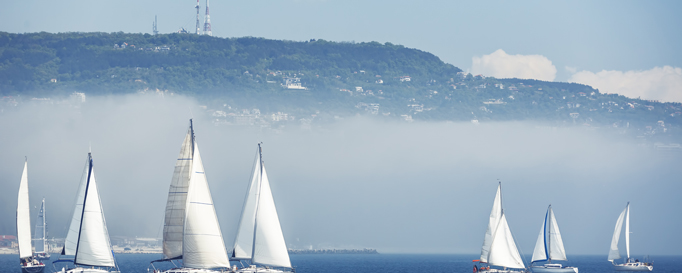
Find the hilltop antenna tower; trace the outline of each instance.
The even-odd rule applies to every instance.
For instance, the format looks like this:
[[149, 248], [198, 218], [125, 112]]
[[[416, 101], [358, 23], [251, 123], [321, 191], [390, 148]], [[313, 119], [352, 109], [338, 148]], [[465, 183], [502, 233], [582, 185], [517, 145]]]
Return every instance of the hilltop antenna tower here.
[[153, 23], [153, 33], [154, 35], [158, 35], [157, 22], [157, 17], [155, 14], [155, 19]]
[[196, 30], [195, 34], [199, 35], [201, 30], [200, 27], [200, 21], [199, 19], [200, 13], [199, 9], [200, 10], [199, 0], [197, 0], [196, 9]]
[[205, 35], [212, 36], [211, 25], [210, 21], [209, 8], [209, 0], [206, 0], [206, 10], [205, 17], [204, 30], [203, 30]]

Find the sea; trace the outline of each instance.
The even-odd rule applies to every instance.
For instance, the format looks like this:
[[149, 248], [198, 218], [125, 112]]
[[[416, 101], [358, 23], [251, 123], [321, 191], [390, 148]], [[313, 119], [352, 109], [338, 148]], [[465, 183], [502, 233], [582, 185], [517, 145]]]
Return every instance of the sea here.
[[[382, 272], [393, 273], [432, 273], [436, 272], [451, 273], [468, 273], [473, 272], [473, 264], [472, 259], [476, 259], [478, 255], [418, 254], [298, 254], [290, 256], [291, 262], [297, 273], [378, 273]], [[569, 261], [563, 264], [578, 267], [580, 273], [615, 272], [610, 262], [606, 261], [606, 255], [576, 255], [569, 257]], [[160, 254], [116, 254], [116, 260], [122, 273], [147, 273], [149, 266], [150, 261], [160, 258]], [[682, 272], [682, 256], [651, 256], [649, 260], [654, 262], [654, 272]], [[21, 273], [17, 255], [0, 255], [0, 273], [11, 272]], [[45, 273], [55, 272], [62, 269], [60, 264], [56, 270], [52, 268], [51, 262], [47, 262]], [[168, 268], [161, 263], [156, 267]], [[56, 254], [51, 259], [56, 260]]]

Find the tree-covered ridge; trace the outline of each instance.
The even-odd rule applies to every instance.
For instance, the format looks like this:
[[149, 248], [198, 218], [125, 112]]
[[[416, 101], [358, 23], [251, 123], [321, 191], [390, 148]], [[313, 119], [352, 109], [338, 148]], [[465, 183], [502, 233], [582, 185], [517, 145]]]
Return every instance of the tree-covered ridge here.
[[351, 43], [314, 40], [303, 42], [270, 40], [261, 38], [220, 38], [187, 34], [158, 35], [115, 33], [43, 33], [21, 34], [0, 33], [0, 96], [0, 109], [38, 98], [64, 97], [76, 91], [87, 95], [150, 92], [190, 95], [199, 99], [220, 124], [246, 124], [270, 126], [283, 121], [289, 123], [322, 124], [349, 116], [370, 114], [387, 119], [485, 122], [520, 120], [536, 120], [552, 126], [578, 126], [649, 138], [682, 138], [682, 105], [678, 103], [661, 103], [602, 93], [588, 85], [520, 79], [499, 79], [468, 74], [429, 53], [388, 43]]
[[[270, 71], [297, 71], [304, 75], [327, 78], [332, 82], [362, 70], [373, 75], [383, 75], [391, 78], [406, 75], [417, 76], [424, 79], [430, 77], [441, 79], [451, 76], [462, 70], [443, 62], [433, 54], [388, 43], [342, 43], [314, 40], [302, 42], [270, 40], [261, 38], [221, 38], [178, 33], [161, 35], [114, 33], [66, 33], [52, 34], [43, 32], [26, 34], [0, 33], [0, 89], [4, 95], [17, 93], [67, 89], [72, 90], [111, 92], [132, 92], [140, 88], [172, 90], [179, 93], [216, 92], [229, 92], [230, 88], [262, 89], [266, 81], [253, 81], [244, 77], [244, 72], [264, 78]], [[318, 80], [313, 84], [326, 84]]]

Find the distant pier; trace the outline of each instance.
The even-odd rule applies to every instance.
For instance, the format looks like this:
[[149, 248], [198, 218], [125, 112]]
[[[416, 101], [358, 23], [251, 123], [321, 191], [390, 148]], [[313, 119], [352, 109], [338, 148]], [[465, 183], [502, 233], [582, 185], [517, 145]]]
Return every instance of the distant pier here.
[[288, 254], [380, 254], [374, 249], [370, 249], [364, 248], [366, 249], [288, 249]]

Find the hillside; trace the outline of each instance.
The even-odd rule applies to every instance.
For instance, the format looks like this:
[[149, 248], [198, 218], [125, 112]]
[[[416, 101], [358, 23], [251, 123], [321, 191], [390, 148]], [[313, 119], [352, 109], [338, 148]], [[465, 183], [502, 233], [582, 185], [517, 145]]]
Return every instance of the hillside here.
[[317, 40], [303, 42], [270, 40], [261, 38], [222, 38], [184, 34], [159, 35], [116, 33], [45, 33], [13, 34], [0, 32], [0, 91], [4, 102], [27, 100], [34, 97], [65, 97], [76, 91], [90, 95], [147, 92], [159, 92], [194, 96], [205, 102], [208, 109], [224, 124], [251, 124], [280, 122], [270, 114], [289, 116], [284, 121], [311, 124], [328, 122], [347, 116], [362, 114], [405, 120], [469, 121], [482, 123], [492, 121], [533, 120], [552, 126], [577, 126], [610, 130], [623, 134], [654, 139], [679, 139], [682, 135], [682, 105], [678, 103], [660, 103], [601, 93], [592, 87], [580, 84], [473, 76], [429, 53], [394, 44], [333, 42]]

